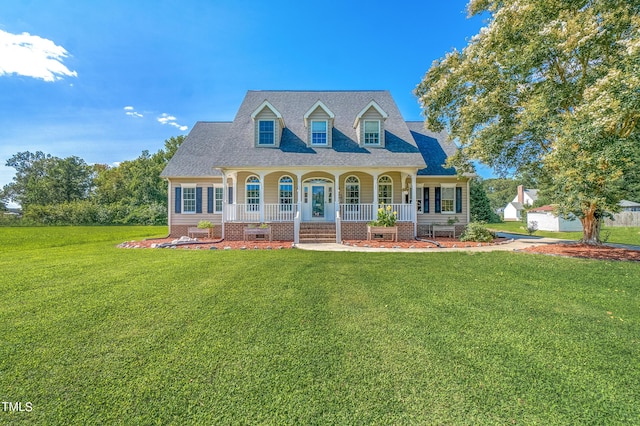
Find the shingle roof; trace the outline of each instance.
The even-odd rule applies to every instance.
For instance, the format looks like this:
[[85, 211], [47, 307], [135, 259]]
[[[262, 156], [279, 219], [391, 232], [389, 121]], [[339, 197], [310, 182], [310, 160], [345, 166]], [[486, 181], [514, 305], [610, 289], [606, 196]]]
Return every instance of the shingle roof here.
[[[454, 175], [456, 170], [443, 168], [446, 157], [455, 151], [455, 144], [446, 142], [446, 136], [424, 130], [422, 122], [405, 122], [389, 91], [248, 91], [233, 121], [229, 123], [198, 122], [162, 173], [162, 177], [188, 177], [217, 175], [213, 168], [284, 167], [308, 167], [312, 166], [329, 167], [399, 167], [420, 168], [419, 175]], [[353, 123], [356, 115], [373, 100], [389, 115], [384, 124], [385, 132], [385, 148], [372, 148], [359, 146]], [[285, 124], [279, 148], [254, 147], [254, 123], [250, 115], [266, 100], [280, 112]], [[304, 126], [304, 114], [319, 100], [335, 114], [332, 147], [328, 148], [308, 147], [306, 141], [307, 130]]]
[[193, 128], [178, 149], [161, 174], [161, 177], [190, 177], [221, 176], [220, 172], [214, 170], [214, 163], [219, 147], [223, 142], [231, 126], [232, 122], [197, 122]]
[[449, 141], [445, 132], [436, 133], [425, 129], [423, 121], [410, 121], [406, 123], [413, 136], [422, 155], [427, 167], [418, 171], [418, 175], [422, 176], [427, 175], [447, 176], [456, 175], [456, 171], [454, 168], [445, 166], [446, 159], [455, 153], [457, 148], [453, 142]]

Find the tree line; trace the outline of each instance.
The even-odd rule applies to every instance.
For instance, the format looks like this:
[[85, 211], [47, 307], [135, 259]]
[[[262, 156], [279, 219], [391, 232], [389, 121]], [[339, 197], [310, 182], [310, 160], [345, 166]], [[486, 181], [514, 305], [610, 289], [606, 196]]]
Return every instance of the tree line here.
[[13, 201], [21, 206], [23, 214], [22, 220], [29, 223], [60, 225], [107, 224], [127, 224], [162, 225], [167, 223], [167, 184], [159, 175], [184, 140], [184, 135], [165, 139], [164, 148], [153, 154], [145, 150], [136, 159], [122, 162], [116, 166], [101, 164], [90, 165], [77, 156], [61, 158], [38, 151], [34, 153], [27, 151], [17, 153], [7, 160], [6, 166], [14, 168], [16, 172], [12, 182], [4, 186], [0, 192], [0, 208], [6, 208], [6, 203]]

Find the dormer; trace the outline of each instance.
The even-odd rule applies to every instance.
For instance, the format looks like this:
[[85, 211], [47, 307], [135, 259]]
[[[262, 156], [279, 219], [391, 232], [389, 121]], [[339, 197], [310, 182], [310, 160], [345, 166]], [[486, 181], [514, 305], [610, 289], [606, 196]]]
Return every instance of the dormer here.
[[318, 100], [304, 115], [304, 123], [307, 130], [307, 146], [312, 147], [332, 147], [332, 131], [335, 115], [325, 104]]
[[281, 114], [272, 104], [265, 100], [251, 115], [254, 125], [254, 145], [257, 147], [279, 147], [282, 131], [285, 126], [284, 121]]
[[364, 107], [356, 117], [355, 121], [353, 126], [356, 130], [359, 145], [362, 147], [385, 147], [384, 130], [384, 124], [389, 115], [373, 100]]

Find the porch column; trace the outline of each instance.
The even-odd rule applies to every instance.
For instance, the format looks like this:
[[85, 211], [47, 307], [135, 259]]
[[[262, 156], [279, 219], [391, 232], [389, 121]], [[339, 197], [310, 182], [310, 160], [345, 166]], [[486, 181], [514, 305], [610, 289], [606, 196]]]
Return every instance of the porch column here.
[[[223, 180], [223, 196], [221, 224], [221, 238], [224, 239], [225, 235], [225, 229], [226, 215], [228, 208], [228, 178], [227, 173], [221, 170], [223, 177], [222, 182]], [[214, 204], [215, 202], [215, 187], [214, 189]], [[215, 205], [214, 208], [215, 210]]]
[[233, 172], [232, 174], [231, 172], [232, 186], [232, 191], [233, 195], [232, 200], [232, 204], [237, 204], [237, 172]]
[[[339, 195], [340, 197], [339, 190], [339, 181], [340, 173], [336, 172], [334, 172], [334, 200], [333, 198], [334, 206], [334, 213], [337, 218], [337, 213], [339, 210]], [[334, 219], [335, 221], [335, 216]]]
[[265, 202], [264, 198], [265, 194], [265, 172], [260, 172], [258, 174], [260, 181], [260, 213], [259, 218], [260, 216], [260, 222], [263, 223], [265, 222]]
[[373, 176], [373, 202], [374, 206], [373, 209], [374, 217], [375, 217], [378, 207], [379, 203], [378, 198], [378, 191], [379, 193], [378, 186], [378, 181], [379, 173], [375, 173], [371, 176]]
[[417, 198], [416, 200], [417, 192], [417, 177], [416, 173], [411, 173], [411, 191], [412, 209], [411, 207], [412, 214], [412, 218], [414, 230], [414, 238], [417, 237]]
[[296, 177], [297, 181], [297, 211], [299, 214], [301, 218], [302, 215], [302, 179], [303, 173], [301, 172], [295, 172]]

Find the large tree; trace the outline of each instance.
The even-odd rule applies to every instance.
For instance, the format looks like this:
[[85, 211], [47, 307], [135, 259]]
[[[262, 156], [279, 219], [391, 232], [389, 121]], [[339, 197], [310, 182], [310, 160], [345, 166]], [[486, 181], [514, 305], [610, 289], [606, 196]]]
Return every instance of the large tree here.
[[6, 197], [21, 205], [24, 210], [33, 205], [49, 205], [75, 201], [88, 198], [91, 188], [93, 169], [80, 158], [73, 156], [62, 159], [39, 151], [33, 153], [27, 151], [16, 154], [7, 160], [6, 165], [15, 168], [16, 172], [12, 182], [4, 187], [3, 191]]
[[488, 23], [462, 51], [454, 51], [434, 62], [416, 91], [425, 113], [427, 125], [436, 131], [446, 128], [461, 148], [451, 162], [462, 170], [474, 159], [490, 165], [499, 173], [536, 173], [544, 176], [549, 183], [547, 196], [556, 204], [560, 214], [574, 213], [583, 223], [583, 243], [599, 244], [600, 220], [607, 211], [615, 211], [624, 192], [622, 185], [625, 173], [632, 169], [638, 157], [640, 108], [640, 0], [471, 0], [468, 5], [469, 15], [488, 14]]

